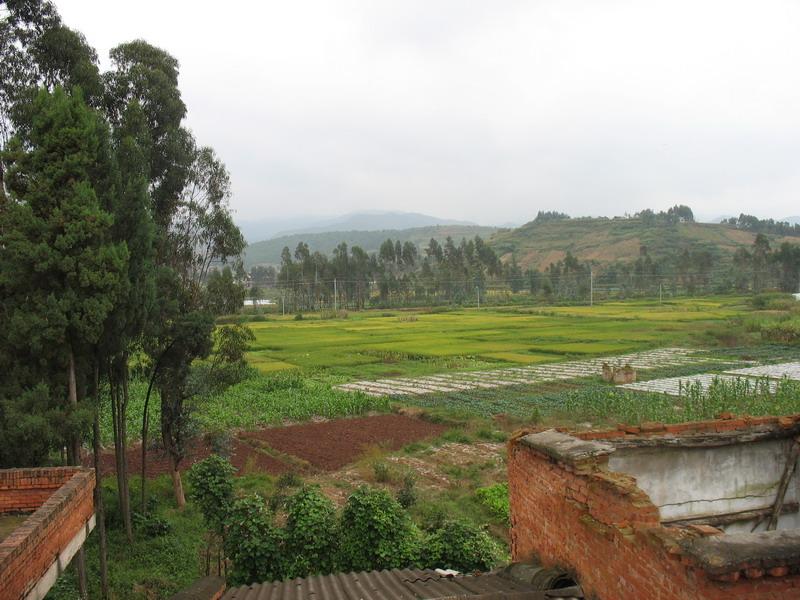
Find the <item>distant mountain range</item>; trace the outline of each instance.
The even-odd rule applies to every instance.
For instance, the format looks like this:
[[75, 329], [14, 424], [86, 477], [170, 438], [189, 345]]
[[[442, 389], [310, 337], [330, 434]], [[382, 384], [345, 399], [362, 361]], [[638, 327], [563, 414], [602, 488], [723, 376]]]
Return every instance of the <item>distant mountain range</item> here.
[[239, 226], [248, 242], [253, 243], [280, 237], [301, 234], [336, 232], [364, 232], [388, 230], [401, 230], [442, 225], [476, 226], [473, 222], [439, 218], [419, 213], [392, 211], [364, 211], [329, 217], [319, 217], [309, 216], [284, 219], [268, 219], [253, 221], [239, 221]]
[[478, 235], [487, 240], [498, 228], [457, 224], [453, 225], [437, 225], [400, 229], [384, 229], [376, 231], [327, 231], [315, 233], [297, 233], [281, 236], [251, 244], [245, 249], [244, 262], [247, 269], [256, 265], [279, 264], [282, 250], [286, 246], [293, 252], [299, 242], [308, 243], [311, 252], [319, 251], [329, 256], [335, 247], [344, 241], [350, 247], [356, 245], [370, 253], [378, 250], [382, 242], [389, 238], [403, 242], [410, 241], [422, 248], [433, 238], [442, 243], [448, 236], [459, 242], [463, 238], [471, 238]]

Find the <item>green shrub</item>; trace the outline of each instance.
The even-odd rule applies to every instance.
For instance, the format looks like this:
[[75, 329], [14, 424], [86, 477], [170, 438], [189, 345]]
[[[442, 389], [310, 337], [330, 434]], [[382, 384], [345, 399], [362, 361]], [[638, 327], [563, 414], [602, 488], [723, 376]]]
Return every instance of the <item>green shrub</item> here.
[[373, 470], [376, 482], [381, 483], [387, 483], [390, 479], [390, 471], [389, 466], [386, 462], [382, 461], [378, 461], [373, 464]]
[[319, 574], [328, 574], [334, 571], [337, 548], [336, 514], [333, 503], [316, 487], [307, 487], [302, 489], [287, 501], [287, 519], [285, 529], [285, 555], [287, 559], [287, 576], [291, 578]]
[[453, 569], [463, 572], [490, 571], [501, 559], [501, 551], [499, 546], [484, 530], [463, 521], [447, 521], [442, 528], [427, 537], [425, 541], [423, 553], [423, 565], [428, 568], [440, 568]]
[[272, 581], [282, 579], [285, 574], [282, 531], [274, 525], [272, 514], [268, 511], [262, 496], [255, 494], [237, 499], [233, 504], [226, 520], [227, 534], [225, 541], [225, 551], [233, 565], [229, 575], [229, 583], [236, 585]]
[[384, 490], [360, 486], [348, 499], [342, 513], [339, 526], [340, 548], [339, 568], [344, 571], [365, 571], [408, 567], [416, 563], [419, 553], [419, 532], [404, 509]]
[[507, 483], [500, 483], [477, 489], [476, 494], [481, 503], [489, 509], [494, 517], [508, 526], [510, 522], [509, 492]]
[[208, 527], [217, 533], [221, 533], [233, 499], [233, 476], [235, 469], [228, 460], [216, 455], [212, 455], [207, 458], [193, 465], [186, 475], [190, 486], [190, 499], [197, 504]]
[[134, 526], [138, 532], [142, 533], [145, 537], [150, 538], [159, 537], [167, 535], [172, 532], [172, 527], [168, 521], [158, 516], [151, 512], [143, 513], [135, 512], [131, 515]]
[[764, 339], [774, 342], [790, 344], [796, 344], [800, 343], [800, 318], [795, 318], [786, 320], [767, 323], [763, 324], [761, 328], [761, 334]]
[[281, 474], [278, 478], [276, 482], [276, 486], [280, 489], [294, 488], [299, 487], [303, 485], [303, 480], [295, 471], [289, 471]]
[[415, 487], [416, 481], [413, 473], [407, 473], [403, 479], [403, 484], [397, 494], [397, 501], [403, 508], [408, 509], [416, 503], [417, 499], [417, 492]]

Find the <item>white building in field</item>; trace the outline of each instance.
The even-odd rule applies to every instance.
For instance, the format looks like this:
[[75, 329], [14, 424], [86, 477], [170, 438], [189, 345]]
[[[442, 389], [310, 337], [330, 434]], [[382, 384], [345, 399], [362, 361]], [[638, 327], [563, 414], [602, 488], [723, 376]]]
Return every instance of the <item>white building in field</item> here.
[[244, 299], [244, 306], [248, 307], [257, 306], [266, 306], [275, 304], [275, 302], [269, 299], [259, 299], [255, 300], [251, 299]]
[[800, 301], [800, 293], [799, 293], [792, 294], [796, 300]]

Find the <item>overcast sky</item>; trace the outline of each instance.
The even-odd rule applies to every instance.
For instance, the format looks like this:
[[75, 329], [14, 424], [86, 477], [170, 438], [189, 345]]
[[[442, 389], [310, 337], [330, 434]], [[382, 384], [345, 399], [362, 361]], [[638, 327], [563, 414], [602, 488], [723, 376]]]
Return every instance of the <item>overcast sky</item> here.
[[226, 162], [234, 182], [233, 206], [240, 220], [306, 214], [329, 215], [366, 209], [404, 210], [487, 223], [530, 220], [539, 209], [564, 211], [574, 215], [617, 214], [685, 202], [706, 218], [743, 212], [779, 218], [800, 213], [800, 3], [795, 0], [526, 0], [395, 0], [292, 0], [249, 2], [55, 0], [66, 24], [83, 32], [108, 67], [108, 49], [121, 42], [140, 37], [171, 52], [181, 63], [180, 85], [189, 110], [188, 123], [200, 143], [212, 145]]

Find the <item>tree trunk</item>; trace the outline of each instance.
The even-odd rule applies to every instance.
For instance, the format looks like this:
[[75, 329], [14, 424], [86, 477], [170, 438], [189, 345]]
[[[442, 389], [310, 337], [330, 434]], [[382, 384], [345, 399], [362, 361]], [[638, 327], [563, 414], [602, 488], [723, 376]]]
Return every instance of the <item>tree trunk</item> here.
[[186, 503], [185, 497], [183, 489], [181, 475], [178, 469], [178, 465], [172, 453], [170, 453], [170, 461], [171, 473], [173, 484], [174, 494], [177, 506], [181, 510], [185, 507]]
[[145, 399], [142, 420], [141, 443], [141, 511], [145, 512], [147, 476], [147, 447], [149, 427], [149, 404], [151, 393], [163, 359], [173, 346], [174, 342], [171, 342], [157, 359], [151, 374]]
[[[77, 384], [76, 369], [74, 353], [70, 346], [68, 357], [68, 399], [69, 411], [76, 411], [78, 406]], [[87, 584], [86, 573], [85, 552], [82, 546], [78, 551], [75, 557], [75, 566], [77, 574], [79, 596], [83, 599], [87, 599]], [[73, 431], [70, 435], [68, 453], [70, 462], [74, 465], [81, 465], [81, 443], [80, 436]]]
[[105, 524], [105, 516], [101, 484], [102, 474], [100, 467], [101, 440], [99, 420], [100, 410], [99, 383], [99, 367], [96, 363], [94, 371], [94, 384], [93, 391], [95, 403], [95, 411], [93, 425], [93, 443], [94, 465], [96, 480], [96, 486], [94, 492], [94, 498], [96, 518], [96, 527], [98, 532], [101, 599], [107, 600], [109, 596], [107, 556], [107, 544]]
[[112, 363], [109, 367], [109, 377], [114, 440], [117, 487], [119, 502], [119, 507], [126, 535], [130, 543], [133, 539], [130, 500], [127, 490], [127, 468], [126, 445], [124, 437], [124, 399], [121, 394], [120, 385], [122, 378], [117, 368]]
[[[70, 347], [68, 359], [68, 403], [70, 412], [76, 411], [78, 407], [76, 374], [76, 370], [74, 354]], [[81, 457], [80, 452], [80, 437], [73, 432], [70, 435], [68, 450], [68, 459], [75, 465], [79, 465]]]
[[122, 471], [119, 483], [122, 491], [123, 505], [123, 513], [125, 520], [126, 535], [129, 541], [133, 540], [131, 509], [131, 505], [127, 456], [127, 409], [129, 397], [128, 374], [129, 376], [127, 365], [128, 358], [127, 353], [123, 353], [122, 360], [119, 372], [121, 379], [122, 396], [118, 397], [119, 403], [119, 412], [118, 417], [120, 433], [120, 450]]
[[149, 405], [151, 394], [158, 371], [158, 362], [153, 370], [149, 381], [144, 404], [142, 421], [141, 440], [141, 512], [144, 513], [146, 501], [147, 471], [147, 450], [149, 427]]

